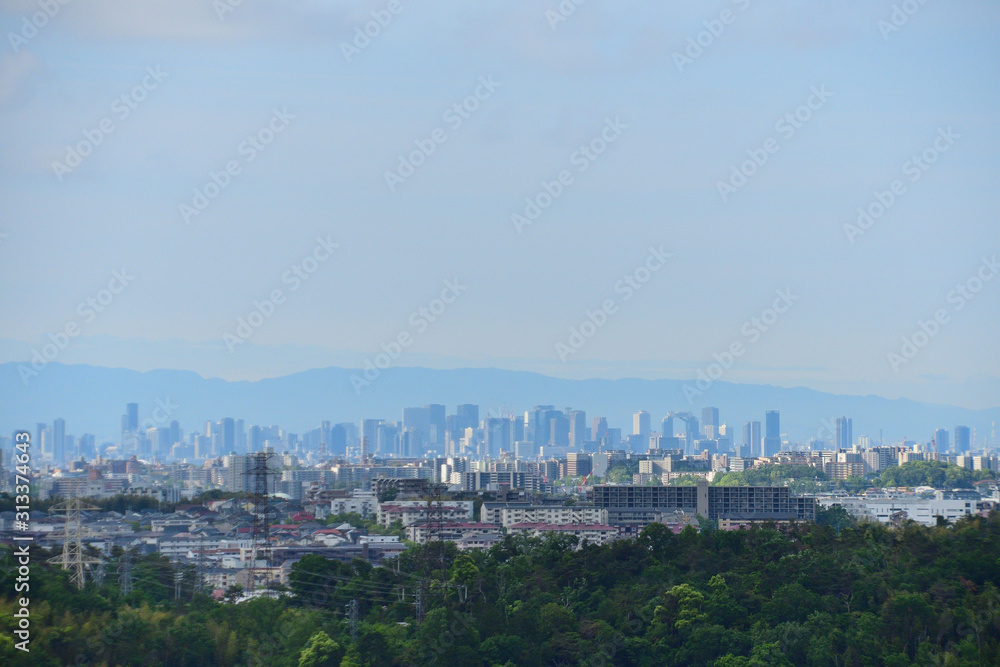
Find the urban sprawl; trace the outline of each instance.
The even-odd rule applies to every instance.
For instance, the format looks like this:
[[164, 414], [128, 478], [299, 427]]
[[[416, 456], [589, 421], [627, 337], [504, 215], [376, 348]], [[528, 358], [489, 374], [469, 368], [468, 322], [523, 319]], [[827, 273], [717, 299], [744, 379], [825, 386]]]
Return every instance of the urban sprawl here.
[[763, 421], [746, 421], [740, 430], [720, 421], [718, 408], [668, 413], [654, 431], [649, 412], [635, 412], [629, 434], [598, 417], [588, 422], [585, 411], [540, 405], [521, 415], [481, 413], [478, 405], [458, 405], [453, 415], [441, 404], [403, 409], [401, 421], [362, 419], [359, 424], [325, 422], [302, 434], [228, 418], [206, 423], [201, 431], [184, 434], [167, 401], [149, 407], [155, 418], [139, 422], [139, 404], [127, 404], [118, 442], [99, 442], [92, 434], [68, 435], [64, 419], [39, 424], [27, 435], [0, 437], [5, 498], [23, 498], [23, 482], [30, 472], [30, 520], [22, 523], [22, 512], [0, 511], [0, 540], [10, 545], [16, 534], [62, 553], [63, 566], [75, 569], [74, 581], [103, 576], [102, 564], [114, 554], [161, 554], [196, 571], [199, 585], [221, 598], [241, 600], [287, 583], [292, 565], [310, 553], [348, 562], [358, 558], [385, 565], [414, 544], [438, 540], [454, 542], [458, 550], [489, 548], [509, 534], [572, 536], [578, 547], [632, 537], [655, 521], [673, 530], [738, 530], [764, 521], [773, 525], [815, 521], [823, 512], [838, 510], [859, 519], [900, 525], [909, 520], [930, 526], [995, 509], [999, 503], [997, 443], [980, 439], [965, 426], [935, 430], [926, 441], [882, 442], [866, 435], [855, 437], [851, 418], [839, 417], [804, 444], [782, 438], [779, 411], [766, 411]]

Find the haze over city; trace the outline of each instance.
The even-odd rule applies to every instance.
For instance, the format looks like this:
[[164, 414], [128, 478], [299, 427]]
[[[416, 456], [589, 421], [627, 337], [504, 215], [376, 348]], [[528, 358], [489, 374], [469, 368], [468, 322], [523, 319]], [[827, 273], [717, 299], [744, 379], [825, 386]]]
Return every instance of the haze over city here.
[[1000, 665], [1000, 226], [1000, 40], [1000, 3], [960, 0], [637, 2], [633, 0], [358, 0], [0, 0], [0, 644], [0, 665], [553, 667], [972, 666]]

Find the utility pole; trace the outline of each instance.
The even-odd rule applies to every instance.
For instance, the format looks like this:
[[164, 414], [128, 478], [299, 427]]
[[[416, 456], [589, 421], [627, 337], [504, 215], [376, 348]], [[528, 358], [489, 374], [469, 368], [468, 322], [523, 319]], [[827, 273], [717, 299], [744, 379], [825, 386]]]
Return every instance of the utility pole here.
[[183, 578], [183, 571], [179, 569], [173, 573], [174, 584], [175, 600], [179, 600], [181, 595], [181, 590]]

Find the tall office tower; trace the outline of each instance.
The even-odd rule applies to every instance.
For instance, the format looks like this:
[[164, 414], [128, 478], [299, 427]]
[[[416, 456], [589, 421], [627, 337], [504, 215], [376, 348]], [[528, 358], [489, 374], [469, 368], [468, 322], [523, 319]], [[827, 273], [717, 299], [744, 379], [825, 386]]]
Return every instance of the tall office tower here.
[[550, 405], [540, 405], [534, 407], [529, 413], [528, 424], [531, 428], [533, 434], [532, 438], [536, 446], [545, 446], [549, 444], [551, 437], [550, 430], [551, 424], [551, 420], [555, 413], [554, 406]]
[[332, 455], [337, 456], [345, 455], [347, 443], [347, 432], [343, 424], [337, 424], [330, 428], [330, 439], [327, 445], [327, 452]]
[[327, 447], [327, 451], [329, 451], [329, 447], [331, 426], [331, 422], [327, 420], [326, 421], [322, 421], [319, 429], [320, 435], [320, 441], [321, 445], [325, 445]]
[[410, 428], [403, 428], [399, 433], [398, 437], [399, 443], [399, 455], [404, 458], [412, 458], [421, 456], [422, 452], [422, 434], [418, 429]]
[[445, 406], [440, 404], [431, 404], [424, 407], [428, 412], [428, 430], [426, 435], [428, 444], [433, 447], [442, 448], [444, 444], [445, 430]]
[[693, 416], [688, 417], [685, 424], [685, 454], [693, 454], [695, 443], [700, 437], [699, 423], [698, 418]]
[[375, 453], [379, 456], [383, 456], [402, 455], [399, 439], [399, 430], [396, 425], [388, 422], [383, 422], [378, 425], [376, 432]]
[[361, 419], [360, 438], [360, 455], [365, 458], [373, 453], [377, 442], [377, 427], [384, 420], [378, 419]]
[[472, 404], [462, 404], [457, 406], [456, 411], [457, 422], [455, 424], [455, 438], [460, 439], [464, 433], [464, 428], [477, 428], [479, 425], [479, 406]]
[[943, 453], [949, 451], [949, 435], [947, 429], [937, 429], [934, 433], [934, 440], [935, 446], [934, 451], [938, 453]]
[[569, 443], [569, 433], [570, 427], [569, 420], [565, 414], [554, 411], [549, 421], [549, 444], [560, 447], [568, 447]]
[[569, 442], [571, 447], [576, 448], [580, 448], [587, 439], [586, 426], [586, 415], [585, 411], [573, 410], [569, 410], [567, 414], [569, 421]]
[[420, 430], [421, 442], [428, 442], [431, 429], [430, 424], [430, 410], [425, 407], [412, 407], [403, 409], [402, 428], [407, 429]]
[[853, 430], [852, 419], [844, 417], [835, 418], [835, 426], [836, 448], [841, 449], [848, 449], [852, 447], [853, 443]]
[[501, 417], [499, 418], [487, 418], [484, 422], [484, 442], [485, 454], [494, 459], [499, 457], [501, 450], [509, 452], [513, 452], [512, 427], [512, 419]]
[[[169, 444], [172, 445], [182, 441], [182, 435], [178, 420], [172, 420], [169, 425]], [[242, 419], [238, 423], [242, 426]]]
[[133, 432], [137, 432], [139, 427], [138, 410], [139, 407], [137, 403], [128, 403], [126, 406], [126, 426], [128, 431]]
[[778, 453], [781, 448], [780, 421], [780, 412], [775, 410], [765, 412], [765, 430], [763, 442], [763, 456], [772, 456]]
[[53, 462], [60, 463], [65, 460], [65, 443], [66, 439], [65, 428], [65, 419], [58, 418], [53, 421], [52, 430], [52, 449], [51, 453]]
[[707, 407], [702, 409], [702, 432], [706, 439], [714, 439], [718, 437], [719, 417], [719, 410], [715, 407]]
[[343, 422], [336, 425], [343, 428], [345, 432], [346, 446], [357, 446], [358, 442], [358, 424], [351, 422]]
[[643, 410], [641, 410], [633, 414], [633, 430], [632, 434], [640, 436], [647, 439], [651, 430], [649, 413]]
[[741, 453], [742, 457], [758, 457], [761, 450], [761, 422], [757, 421], [749, 421], [744, 423], [743, 432], [743, 447]]
[[965, 426], [954, 426], [954, 443], [955, 451], [959, 453], [969, 452], [970, 448], [970, 429]]
[[170, 448], [173, 443], [170, 439], [170, 431], [169, 427], [155, 427], [156, 439], [155, 445], [151, 450], [154, 455], [159, 458], [166, 458], [170, 452]]
[[674, 437], [673, 422], [673, 417], [667, 416], [661, 420], [661, 435], [664, 437]]
[[88, 460], [90, 460], [96, 457], [96, 439], [93, 434], [85, 433], [79, 438], [79, 455]]
[[513, 443], [519, 442], [525, 440], [525, 423], [522, 417], [514, 416], [511, 419], [511, 437]]
[[43, 456], [47, 452], [43, 446], [43, 443], [45, 439], [45, 435], [49, 428], [46, 423], [36, 423], [36, 430], [35, 437], [32, 443], [32, 448], [37, 448], [37, 451], [41, 452]]
[[607, 421], [605, 417], [595, 417], [592, 422], [591, 433], [591, 441], [600, 442], [608, 429]]
[[224, 418], [218, 422], [221, 441], [222, 453], [227, 454], [234, 453], [236, 449], [235, 426], [235, 420], [232, 418]]
[[54, 456], [53, 449], [52, 432], [50, 427], [46, 426], [41, 429], [38, 444], [40, 453], [41, 452], [43, 459], [50, 459]]
[[249, 430], [248, 439], [249, 453], [262, 452], [264, 448], [264, 443], [265, 439], [263, 429], [257, 425], [251, 425]]

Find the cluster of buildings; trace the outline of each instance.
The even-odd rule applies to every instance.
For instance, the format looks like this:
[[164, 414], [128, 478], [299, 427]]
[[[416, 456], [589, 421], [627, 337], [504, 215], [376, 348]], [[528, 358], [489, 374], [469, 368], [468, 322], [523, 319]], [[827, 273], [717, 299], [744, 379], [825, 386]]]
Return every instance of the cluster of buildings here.
[[[648, 412], [635, 412], [630, 435], [610, 426], [602, 416], [588, 422], [585, 411], [541, 405], [520, 416], [489, 413], [481, 420], [478, 405], [459, 405], [453, 415], [439, 404], [403, 409], [402, 420], [363, 419], [360, 424], [324, 422], [302, 435], [226, 417], [185, 435], [166, 404], [143, 422], [135, 403], [126, 406], [118, 442], [98, 442], [94, 435], [70, 436], [62, 419], [37, 426], [32, 447], [33, 494], [39, 498], [148, 498], [174, 510], [105, 512], [85, 510], [78, 527], [85, 542], [107, 555], [114, 546], [158, 552], [176, 561], [196, 566], [206, 587], [224, 589], [235, 583], [250, 587], [254, 575], [286, 582], [290, 565], [309, 552], [346, 560], [361, 557], [375, 562], [394, 557], [412, 543], [449, 539], [461, 550], [488, 548], [510, 534], [575, 536], [580, 544], [600, 544], [634, 535], [652, 523], [663, 523], [676, 532], [707, 519], [725, 530], [760, 522], [784, 523], [815, 520], [819, 509], [839, 506], [858, 519], [897, 523], [910, 519], [929, 525], [996, 508], [1000, 498], [996, 482], [984, 480], [974, 489], [870, 489], [854, 496], [841, 492], [794, 494], [788, 486], [718, 486], [709, 484], [726, 473], [782, 464], [816, 468], [818, 479], [862, 478], [914, 460], [943, 461], [972, 471], [999, 469], [996, 451], [974, 450], [975, 434], [963, 426], [935, 431], [928, 442], [905, 441], [888, 445], [853, 435], [853, 420], [839, 417], [830, 426], [831, 441], [812, 440], [803, 447], [782, 437], [778, 411], [766, 411], [763, 421], [745, 421], [739, 434], [720, 420], [718, 408], [666, 414], [655, 431]], [[32, 512], [31, 528], [40, 544], [57, 546], [66, 540], [65, 517]], [[12, 488], [13, 438], [0, 437], [1, 487]], [[267, 560], [261, 562], [258, 504], [261, 492], [268, 496]], [[13, 515], [0, 514], [0, 542], [11, 538]], [[233, 497], [194, 504], [189, 500], [218, 489]], [[361, 520], [326, 522], [329, 516], [357, 515]]]

